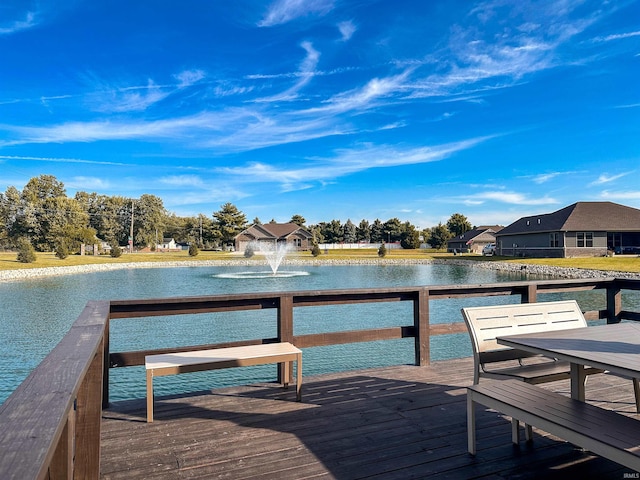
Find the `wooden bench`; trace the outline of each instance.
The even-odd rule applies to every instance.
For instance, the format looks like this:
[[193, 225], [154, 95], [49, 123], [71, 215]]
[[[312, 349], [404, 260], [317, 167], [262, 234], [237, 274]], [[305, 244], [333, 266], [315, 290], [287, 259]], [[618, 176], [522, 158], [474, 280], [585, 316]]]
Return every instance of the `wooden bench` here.
[[533, 439], [530, 424], [592, 452], [636, 471], [640, 471], [640, 422], [634, 418], [569, 398], [554, 392], [529, 384], [515, 380], [493, 381], [467, 387], [468, 449], [473, 456], [476, 452], [475, 405], [478, 403], [512, 417], [512, 440], [515, 445], [519, 443], [519, 420], [527, 424], [526, 433], [527, 440]]
[[[474, 358], [474, 384], [478, 384], [480, 377], [499, 379], [513, 378], [532, 384], [538, 384], [570, 378], [570, 363], [557, 361], [498, 344], [496, 340], [496, 336], [503, 336], [575, 328], [588, 327], [587, 323], [576, 300], [562, 301], [462, 308], [462, 313], [470, 335]], [[638, 379], [632, 379], [636, 403], [636, 410], [640, 414], [640, 384]], [[585, 368], [585, 374], [603, 373], [601, 369]], [[531, 357], [536, 357], [534, 362]]]
[[161, 376], [192, 372], [235, 367], [259, 365], [273, 363], [284, 363], [283, 385], [287, 389], [293, 366], [293, 361], [297, 363], [296, 374], [296, 395], [297, 401], [301, 401], [302, 374], [302, 351], [288, 342], [264, 344], [246, 346], [153, 355], [146, 356], [145, 361], [147, 388], [147, 422], [153, 422], [153, 378]]

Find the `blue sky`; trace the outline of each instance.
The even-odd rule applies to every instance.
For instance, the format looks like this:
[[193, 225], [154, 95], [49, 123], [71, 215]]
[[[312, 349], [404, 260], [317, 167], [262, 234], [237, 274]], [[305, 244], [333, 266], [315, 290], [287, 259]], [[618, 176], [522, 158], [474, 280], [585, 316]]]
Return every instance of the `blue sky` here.
[[179, 215], [211, 214], [227, 201], [236, 205], [249, 219], [288, 221], [294, 213], [304, 216], [309, 224], [336, 219], [353, 221], [398, 218], [422, 228], [445, 222], [454, 213], [463, 213], [473, 225], [508, 224], [522, 216], [554, 211], [577, 201], [611, 201], [640, 208], [640, 1], [414, 0], [280, 0], [270, 1], [152, 0], [3, 0], [0, 6], [0, 191], [11, 185], [21, 189], [31, 177], [50, 173], [65, 184], [69, 197], [79, 190], [138, 198], [143, 192], [161, 196], [167, 209]]

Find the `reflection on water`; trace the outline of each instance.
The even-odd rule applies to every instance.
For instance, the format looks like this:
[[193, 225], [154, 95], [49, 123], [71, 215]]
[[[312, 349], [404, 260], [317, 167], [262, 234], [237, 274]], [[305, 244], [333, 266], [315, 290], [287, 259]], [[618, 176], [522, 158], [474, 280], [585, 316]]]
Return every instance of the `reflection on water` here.
[[[135, 269], [36, 279], [20, 282], [0, 283], [0, 404], [63, 336], [89, 300], [191, 296], [254, 292], [413, 286], [443, 284], [483, 284], [540, 278], [512, 272], [508, 273], [453, 265], [368, 265], [291, 267], [283, 264], [276, 276], [260, 267], [198, 267]], [[123, 351], [211, 343], [276, 336], [276, 309], [118, 320], [111, 321], [111, 351]], [[301, 308], [294, 310], [294, 331], [295, 335], [412, 324], [412, 306], [410, 302], [383, 303]], [[381, 366], [413, 363], [413, 338], [399, 340], [305, 349], [305, 374]], [[223, 370], [157, 378], [158, 394], [205, 389], [234, 384], [273, 380], [275, 366], [266, 366]], [[460, 307], [519, 302], [519, 297], [505, 296], [434, 301], [430, 307], [431, 323], [461, 322]], [[145, 375], [142, 367], [110, 370], [112, 399], [145, 397]], [[433, 337], [431, 344], [432, 359], [437, 360], [471, 355], [468, 334]], [[604, 291], [540, 295], [540, 301], [575, 297], [584, 310], [604, 308]], [[623, 300], [626, 309], [640, 310], [638, 296], [624, 293]]]

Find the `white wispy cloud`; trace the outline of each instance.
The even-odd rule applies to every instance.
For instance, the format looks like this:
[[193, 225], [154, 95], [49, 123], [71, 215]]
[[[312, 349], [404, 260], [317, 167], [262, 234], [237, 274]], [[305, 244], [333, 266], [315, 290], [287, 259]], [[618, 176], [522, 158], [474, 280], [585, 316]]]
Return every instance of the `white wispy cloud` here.
[[640, 36], [640, 31], [633, 31], [635, 32], [630, 32], [618, 34], [614, 34], [602, 37], [597, 37], [593, 40], [596, 42], [607, 42], [617, 40], [625, 39]]
[[298, 18], [313, 14], [322, 16], [331, 11], [334, 7], [334, 0], [276, 0], [268, 8], [265, 16], [257, 25], [261, 27], [269, 27], [282, 24], [287, 23]]
[[351, 21], [343, 21], [338, 24], [338, 28], [341, 35], [341, 40], [346, 41], [350, 40], [353, 35], [356, 31], [356, 25]]
[[403, 89], [406, 81], [413, 69], [407, 69], [403, 73], [382, 78], [375, 78], [369, 81], [362, 87], [357, 88], [337, 94], [325, 101], [323, 105], [305, 110], [299, 112], [304, 115], [310, 114], [315, 115], [323, 113], [326, 114], [335, 114], [372, 108], [377, 102], [386, 97], [394, 96]]
[[570, 175], [574, 175], [577, 171], [557, 171], [555, 172], [550, 172], [524, 177], [525, 178], [531, 178], [532, 181], [537, 184], [543, 184], [551, 181], [559, 177]]
[[204, 71], [197, 69], [195, 70], [186, 70], [174, 75], [174, 76], [179, 82], [177, 86], [179, 89], [186, 88], [195, 84], [206, 77]]
[[92, 92], [86, 95], [87, 100], [94, 111], [112, 113], [142, 112], [159, 103], [171, 96], [198, 83], [206, 77], [204, 71], [197, 69], [193, 70], [184, 70], [172, 76], [178, 83], [159, 84], [149, 77], [145, 85], [115, 85], [92, 77], [89, 80], [94, 88]]
[[600, 196], [604, 199], [621, 201], [630, 200], [640, 200], [640, 190], [633, 190], [629, 191], [617, 191], [613, 192], [609, 191], [603, 191]]
[[100, 161], [84, 159], [63, 158], [49, 157], [23, 156], [16, 156], [0, 155], [0, 159], [4, 160], [17, 161], [38, 161], [42, 162], [65, 163], [81, 163], [85, 164], [106, 165], [114, 165], [123, 166], [128, 164], [123, 163], [108, 161]]
[[219, 169], [220, 173], [243, 179], [247, 182], [268, 182], [280, 184], [284, 190], [290, 191], [309, 188], [310, 182], [319, 183], [375, 168], [390, 168], [399, 166], [434, 162], [442, 160], [458, 152], [469, 149], [489, 139], [491, 137], [479, 137], [452, 143], [427, 147], [402, 148], [389, 146], [366, 145], [359, 148], [337, 150], [335, 156], [330, 158], [310, 158], [311, 162], [307, 164], [294, 167], [281, 167], [260, 162], [255, 162], [238, 167], [228, 167]]
[[[414, 98], [464, 94], [480, 85], [489, 85], [495, 88], [504, 88], [513, 86], [532, 74], [562, 65], [568, 61], [556, 52], [561, 47], [599, 19], [595, 14], [589, 17], [577, 17], [573, 15], [582, 2], [568, 0], [564, 2], [549, 3], [542, 5], [526, 1], [516, 2], [483, 2], [470, 11], [469, 18], [473, 18], [472, 26], [458, 25], [453, 28], [447, 46], [424, 60], [425, 64], [437, 64], [439, 72], [427, 76], [412, 83], [410, 96]], [[504, 28], [501, 24], [507, 18], [510, 28]], [[496, 28], [504, 32], [500, 35], [495, 35]], [[497, 13], [507, 8], [508, 14]]]
[[97, 177], [83, 176], [75, 176], [65, 182], [65, 186], [71, 189], [76, 190], [99, 191], [109, 190], [112, 186], [111, 182], [102, 178]]
[[14, 21], [6, 26], [0, 26], [0, 35], [8, 35], [24, 30], [31, 28], [37, 25], [36, 18], [36, 13], [31, 11], [27, 11], [24, 19]]
[[613, 182], [617, 180], [630, 174], [632, 172], [626, 172], [615, 175], [602, 174], [595, 180], [588, 185], [590, 186], [601, 185]]
[[553, 198], [545, 196], [541, 197], [530, 197], [521, 193], [505, 191], [489, 191], [463, 197], [463, 201], [467, 202], [471, 202], [476, 205], [482, 204], [488, 201], [497, 201], [503, 203], [518, 205], [539, 205], [558, 204], [557, 200]]
[[285, 91], [278, 94], [267, 97], [259, 98], [253, 101], [260, 102], [278, 102], [295, 99], [299, 91], [310, 82], [315, 75], [315, 70], [320, 57], [320, 53], [314, 49], [311, 42], [306, 41], [301, 43], [301, 47], [305, 50], [306, 55], [300, 66], [299, 70], [294, 76], [299, 79], [297, 82]]
[[158, 180], [161, 184], [177, 187], [201, 187], [205, 185], [205, 183], [202, 178], [196, 175], [174, 175], [170, 176], [163, 177]]

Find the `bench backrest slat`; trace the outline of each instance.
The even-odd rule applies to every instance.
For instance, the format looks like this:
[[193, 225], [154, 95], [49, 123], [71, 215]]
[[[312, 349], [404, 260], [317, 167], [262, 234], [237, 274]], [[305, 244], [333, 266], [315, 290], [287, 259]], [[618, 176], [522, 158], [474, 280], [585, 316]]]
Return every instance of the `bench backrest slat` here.
[[500, 345], [496, 342], [496, 337], [503, 336], [584, 327], [588, 326], [579, 306], [575, 300], [563, 301], [463, 308], [462, 313], [470, 334], [476, 361], [482, 364], [526, 357], [526, 353]]

